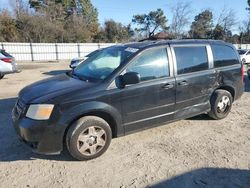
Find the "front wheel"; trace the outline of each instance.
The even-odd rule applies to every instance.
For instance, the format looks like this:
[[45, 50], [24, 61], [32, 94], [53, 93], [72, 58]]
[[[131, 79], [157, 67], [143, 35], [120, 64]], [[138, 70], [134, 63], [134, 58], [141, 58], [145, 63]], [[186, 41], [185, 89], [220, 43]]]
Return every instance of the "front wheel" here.
[[79, 160], [88, 160], [96, 158], [102, 155], [108, 148], [111, 142], [112, 137], [112, 133], [111, 129], [109, 125], [106, 121], [101, 118], [94, 116], [86, 116], [81, 118], [72, 124], [72, 126], [70, 127], [66, 136], [66, 140], [67, 148], [70, 154], [75, 158]]
[[219, 90], [221, 89], [217, 90], [216, 90], [212, 96], [210, 101], [211, 105], [211, 110], [208, 114], [210, 117], [217, 120], [225, 118], [229, 113], [231, 109], [233, 100], [231, 93], [225, 90]]
[[0, 80], [3, 79], [4, 75], [5, 74], [1, 74], [0, 72]]

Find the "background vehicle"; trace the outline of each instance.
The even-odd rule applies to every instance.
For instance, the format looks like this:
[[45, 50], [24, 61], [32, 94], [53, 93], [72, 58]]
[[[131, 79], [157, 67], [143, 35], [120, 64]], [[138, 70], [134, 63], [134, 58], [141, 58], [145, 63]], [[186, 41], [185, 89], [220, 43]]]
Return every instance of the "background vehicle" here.
[[244, 49], [239, 49], [238, 52], [240, 56], [241, 61], [245, 64], [248, 63], [250, 63], [250, 50]]
[[81, 63], [91, 56], [95, 55], [95, 54], [101, 50], [102, 49], [97, 49], [99, 50], [96, 50], [81, 58], [73, 58], [70, 63], [70, 66], [69, 67], [73, 69], [79, 65]]
[[12, 117], [17, 134], [38, 153], [53, 154], [62, 152], [64, 140], [68, 150], [73, 157], [80, 160], [87, 160], [95, 158], [103, 154], [108, 148], [112, 138], [122, 136], [133, 132], [206, 113], [213, 119], [224, 119], [229, 113], [233, 103], [243, 94], [244, 86], [243, 82], [244, 78], [243, 66], [233, 45], [221, 41], [199, 40], [172, 40], [168, 41], [147, 41], [139, 43], [132, 43], [105, 48], [97, 54], [90, 57], [70, 72], [43, 80], [26, 87], [20, 91], [18, 101], [13, 111]]
[[14, 57], [9, 54], [4, 50], [0, 49], [0, 79], [2, 79], [6, 73], [7, 74], [14, 73], [18, 71], [16, 62], [15, 61]]
[[247, 71], [248, 79], [250, 79], [250, 69], [249, 67]]

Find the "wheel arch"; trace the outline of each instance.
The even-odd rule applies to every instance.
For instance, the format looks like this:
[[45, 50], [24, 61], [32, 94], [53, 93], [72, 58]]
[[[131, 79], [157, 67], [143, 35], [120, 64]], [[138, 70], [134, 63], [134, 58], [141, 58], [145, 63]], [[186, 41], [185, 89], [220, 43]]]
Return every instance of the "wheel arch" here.
[[216, 89], [213, 93], [217, 90], [221, 90], [219, 89], [224, 90], [225, 90], [229, 92], [232, 96], [233, 102], [235, 98], [235, 90], [232, 86], [226, 85], [225, 86], [221, 86], [217, 88]]
[[79, 119], [86, 116], [94, 116], [104, 119], [109, 125], [112, 131], [112, 138], [116, 138], [118, 134], [117, 133], [117, 123], [113, 116], [107, 112], [99, 110], [97, 111], [92, 111], [84, 113], [76, 117], [71, 121], [67, 127], [66, 132], [65, 130], [65, 135], [66, 135], [68, 130], [73, 123]]
[[[116, 137], [124, 135], [124, 130], [122, 126], [121, 120], [121, 116], [117, 110], [111, 106], [108, 105], [108, 104], [96, 102], [89, 102], [75, 107], [68, 111], [63, 113], [62, 116], [63, 118], [61, 119], [59, 124], [65, 126], [65, 128], [63, 136], [63, 141], [65, 141], [65, 138], [68, 131], [72, 124], [77, 120], [85, 116], [95, 116], [99, 117], [103, 119], [109, 124], [112, 131], [112, 138], [116, 138]], [[72, 116], [68, 114], [70, 114], [75, 114]]]

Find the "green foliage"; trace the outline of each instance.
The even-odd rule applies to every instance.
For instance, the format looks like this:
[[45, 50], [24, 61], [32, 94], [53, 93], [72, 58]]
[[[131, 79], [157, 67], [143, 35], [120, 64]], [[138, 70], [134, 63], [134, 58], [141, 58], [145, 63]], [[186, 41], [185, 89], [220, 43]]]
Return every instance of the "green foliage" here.
[[225, 36], [225, 32], [222, 26], [218, 24], [217, 24], [213, 31], [212, 36], [213, 39], [218, 40], [223, 40], [224, 36]]
[[167, 22], [167, 20], [162, 9], [157, 9], [156, 11], [152, 11], [147, 14], [134, 15], [132, 21], [132, 23], [136, 24], [140, 27], [135, 29], [140, 32], [144, 32], [146, 37], [152, 37], [155, 33], [155, 32], [160, 30], [163, 31], [168, 30], [168, 27], [166, 26]]
[[[0, 40], [8, 42], [12, 41], [21, 42], [92, 42], [97, 34], [99, 25], [98, 20], [98, 13], [96, 8], [92, 5], [90, 0], [77, 0], [79, 1], [71, 0], [29, 0], [30, 7], [36, 11], [28, 11], [27, 7], [22, 10], [15, 18], [10, 16], [11, 15], [6, 16], [7, 12], [6, 10], [4, 14], [0, 9], [0, 19], [3, 22], [0, 27]], [[79, 2], [76, 4], [74, 3]]]
[[[99, 26], [98, 19], [98, 10], [92, 5], [91, 0], [29, 0], [29, 6], [33, 9], [31, 10], [19, 1], [20, 6], [17, 6], [11, 13], [5, 10], [0, 10], [0, 41], [7, 42], [125, 42], [137, 39], [141, 39], [145, 37], [152, 38], [158, 34], [155, 33], [162, 31], [168, 36], [173, 36], [173, 38], [209, 38], [223, 40], [236, 43], [250, 43], [250, 14], [246, 20], [242, 22], [239, 28], [241, 35], [232, 35], [232, 30], [237, 23], [236, 16], [232, 9], [223, 8], [214, 27], [213, 25], [213, 13], [209, 10], [205, 10], [196, 15], [190, 27], [189, 36], [185, 36], [184, 29], [189, 23], [190, 4], [181, 2], [177, 3], [173, 11], [173, 17], [170, 31], [167, 25], [167, 19], [162, 9], [158, 9], [147, 14], [134, 15], [131, 23], [136, 25], [136, 30], [132, 29], [130, 24], [127, 26], [113, 20], [107, 20], [102, 27]], [[250, 13], [250, 0], [247, 0], [248, 5], [247, 9]]]
[[133, 32], [130, 25], [126, 26], [125, 26], [118, 22], [116, 22], [113, 20], [107, 20], [104, 24], [104, 26], [98, 34], [95, 39], [95, 41], [100, 42], [124, 42], [128, 41], [133, 34]]
[[13, 42], [17, 40], [18, 38], [18, 33], [16, 29], [16, 25], [15, 21], [6, 10], [5, 10], [1, 12], [0, 17], [0, 41], [7, 42]]
[[203, 39], [210, 38], [212, 33], [213, 21], [213, 15], [211, 11], [207, 10], [206, 10], [195, 16], [195, 18], [191, 25], [191, 30], [190, 28], [189, 34], [191, 38]]

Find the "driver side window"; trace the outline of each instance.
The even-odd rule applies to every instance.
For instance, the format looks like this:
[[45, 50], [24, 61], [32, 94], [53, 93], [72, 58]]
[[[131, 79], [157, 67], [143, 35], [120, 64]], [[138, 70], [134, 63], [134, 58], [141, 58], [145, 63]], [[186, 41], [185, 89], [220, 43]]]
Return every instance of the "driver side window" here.
[[152, 49], [144, 51], [144, 52], [135, 59], [132, 62], [126, 70], [126, 72], [136, 72], [140, 74], [141, 80], [142, 81], [146, 81], [161, 78], [170, 76], [169, 75], [169, 69], [167, 52], [165, 48], [158, 48], [156, 49]]

